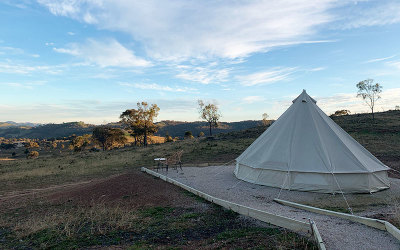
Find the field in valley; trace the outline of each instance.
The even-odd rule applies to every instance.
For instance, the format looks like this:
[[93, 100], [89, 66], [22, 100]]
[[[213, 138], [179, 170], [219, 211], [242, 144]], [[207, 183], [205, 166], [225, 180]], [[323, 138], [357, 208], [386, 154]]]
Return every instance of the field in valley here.
[[[74, 153], [70, 151], [41, 153], [38, 159], [19, 159], [12, 161], [0, 161], [0, 212], [0, 248], [55, 248], [99, 246], [103, 247], [120, 245], [134, 248], [154, 248], [183, 247], [204, 248], [257, 247], [261, 245], [273, 248], [310, 248], [315, 248], [312, 242], [295, 234], [247, 219], [208, 203], [191, 195], [176, 187], [141, 173], [138, 169], [143, 166], [149, 167], [154, 165], [153, 159], [170, 155], [179, 150], [184, 150], [183, 159], [184, 166], [204, 165], [229, 162], [239, 155], [264, 131], [266, 127], [257, 127], [244, 131], [221, 134], [214, 140], [200, 139], [190, 139], [167, 143], [150, 145], [146, 148], [138, 147], [128, 147], [102, 152], [93, 152], [87, 151]], [[400, 170], [400, 111], [377, 112], [374, 124], [368, 114], [335, 117], [334, 120], [383, 162], [394, 169]], [[391, 175], [396, 177], [400, 175], [393, 171]], [[334, 203], [325, 205], [334, 208]], [[365, 206], [371, 205], [367, 200]]]

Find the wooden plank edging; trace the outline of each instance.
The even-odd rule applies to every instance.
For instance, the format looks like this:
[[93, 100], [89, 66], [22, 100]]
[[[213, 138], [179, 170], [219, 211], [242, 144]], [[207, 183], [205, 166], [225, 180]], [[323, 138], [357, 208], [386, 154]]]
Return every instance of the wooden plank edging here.
[[314, 221], [310, 219], [309, 218], [309, 223], [310, 223], [313, 235], [316, 242], [319, 250], [326, 250], [326, 248], [321, 236], [317, 227]]
[[389, 233], [398, 240], [400, 241], [400, 230], [389, 222], [382, 220], [358, 216], [344, 213], [332, 211], [314, 207], [301, 204], [287, 201], [278, 199], [274, 199], [275, 202], [285, 205], [301, 209], [320, 214], [334, 216], [349, 220], [355, 222], [356, 222], [375, 228], [385, 231]]
[[192, 193], [209, 201], [231, 210], [240, 214], [247, 216], [284, 228], [292, 230], [292, 231], [306, 233], [310, 235], [312, 233], [311, 224], [308, 222], [304, 222], [286, 217], [269, 213], [268, 212], [241, 205], [236, 203], [231, 202], [212, 196], [186, 185], [166, 176], [143, 167], [141, 169], [142, 171], [157, 177], [165, 181], [176, 185]]

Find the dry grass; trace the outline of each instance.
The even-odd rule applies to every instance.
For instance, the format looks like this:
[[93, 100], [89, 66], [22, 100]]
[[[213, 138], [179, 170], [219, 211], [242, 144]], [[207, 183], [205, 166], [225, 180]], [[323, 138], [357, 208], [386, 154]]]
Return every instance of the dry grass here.
[[156, 144], [149, 145], [147, 148], [131, 147], [122, 148], [104, 152], [94, 152], [66, 153], [62, 155], [44, 156], [37, 159], [24, 159], [11, 162], [0, 162], [0, 180], [5, 184], [0, 186], [0, 194], [4, 194], [11, 191], [46, 187], [52, 185], [58, 185], [70, 182], [76, 182], [88, 180], [95, 178], [104, 177], [134, 169], [144, 166], [150, 166], [154, 164], [153, 158], [169, 156], [179, 150], [185, 150], [182, 159], [184, 164], [195, 164], [211, 162], [216, 163], [224, 163], [233, 159], [237, 156], [251, 143], [253, 139], [247, 138], [245, 139], [208, 141], [196, 139], [179, 141], [170, 143]]
[[134, 227], [138, 217], [137, 213], [131, 209], [121, 207], [117, 205], [110, 207], [103, 203], [92, 202], [92, 205], [88, 207], [66, 207], [63, 209], [50, 209], [43, 214], [33, 214], [26, 219], [6, 223], [2, 221], [2, 225], [11, 228], [15, 233], [16, 231], [18, 237], [25, 237], [48, 228], [54, 228], [59, 227], [58, 233], [66, 237], [75, 237], [83, 230], [83, 226], [90, 234], [105, 234], [108, 232], [118, 230], [126, 230]]
[[[94, 202], [89, 206], [77, 206], [69, 204], [50, 204], [33, 202], [25, 207], [25, 214], [20, 214], [21, 209], [10, 209], [0, 217], [0, 232], [6, 235], [7, 241], [0, 241], [0, 248], [86, 248], [90, 246], [134, 245], [148, 248], [161, 247], [181, 247], [191, 245], [195, 248], [203, 247], [207, 248], [234, 247], [241, 246], [245, 248], [263, 245], [269, 245], [273, 248], [298, 249], [315, 249], [315, 245], [310, 241], [295, 234], [280, 230], [274, 227], [259, 227], [251, 221], [246, 221], [235, 213], [209, 204], [202, 208], [158, 207], [152, 207], [133, 209], [116, 204], [112, 205]], [[200, 202], [194, 200], [194, 204]]]

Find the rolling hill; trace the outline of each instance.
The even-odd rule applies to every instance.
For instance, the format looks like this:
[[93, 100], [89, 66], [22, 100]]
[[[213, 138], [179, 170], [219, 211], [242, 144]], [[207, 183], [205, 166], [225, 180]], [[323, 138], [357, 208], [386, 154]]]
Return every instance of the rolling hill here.
[[[170, 121], [166, 120], [168, 121], [163, 121], [156, 123], [160, 127], [156, 135], [165, 136], [167, 132], [170, 136], [174, 137], [178, 137], [183, 138], [185, 131], [191, 131], [194, 137], [198, 136], [201, 131], [206, 135], [209, 135], [209, 130], [208, 123], [199, 121], [191, 122]], [[226, 133], [228, 132], [244, 130], [250, 128], [259, 126], [262, 122], [255, 120], [247, 120], [249, 121], [231, 122], [220, 122], [218, 127], [212, 129], [212, 134]]]
[[[80, 135], [92, 133], [93, 128], [97, 125], [86, 124], [82, 122], [71, 122], [59, 124], [49, 124], [33, 126], [23, 126], [13, 122], [1, 122], [5, 125], [0, 131], [0, 137], [9, 138], [18, 138], [41, 139], [57, 138], [68, 137], [72, 135]], [[208, 124], [205, 122], [191, 122], [169, 121], [163, 121], [156, 123], [159, 127], [159, 131], [155, 135], [164, 137], [167, 132], [173, 137], [178, 137], [183, 138], [185, 131], [191, 131], [194, 136], [197, 136], [201, 131], [208, 135]], [[260, 121], [243, 121], [239, 122], [224, 122], [220, 123], [219, 127], [213, 129], [213, 133], [216, 134], [242, 130], [260, 125]], [[121, 127], [120, 123], [111, 123], [107, 125], [115, 127]]]

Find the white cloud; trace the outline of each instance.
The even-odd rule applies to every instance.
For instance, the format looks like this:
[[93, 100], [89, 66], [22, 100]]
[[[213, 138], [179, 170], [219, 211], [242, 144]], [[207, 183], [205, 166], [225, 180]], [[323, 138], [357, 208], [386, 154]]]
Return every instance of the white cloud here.
[[265, 98], [261, 96], [246, 96], [248, 97], [244, 97], [242, 100], [244, 103], [249, 104], [255, 103], [257, 102], [261, 102], [265, 100]]
[[281, 81], [286, 80], [296, 71], [296, 68], [273, 68], [268, 70], [254, 73], [253, 74], [238, 76], [237, 78], [241, 83], [242, 85], [247, 86], [261, 85], [266, 84], [270, 84]]
[[400, 3], [397, 1], [389, 1], [383, 2], [385, 1], [360, 1], [353, 5], [346, 5], [341, 11], [342, 16], [340, 22], [339, 27], [346, 29], [358, 28], [368, 26], [380, 26], [394, 24], [400, 22]]
[[381, 58], [377, 58], [365, 61], [364, 63], [372, 63], [376, 62], [385, 61], [389, 59], [393, 58], [397, 55], [394, 55], [390, 56]]
[[0, 72], [2, 73], [15, 74], [29, 74], [38, 72], [42, 72], [50, 74], [58, 74], [62, 72], [61, 68], [57, 66], [33, 66], [21, 64], [14, 63], [11, 61], [7, 61], [5, 62], [0, 62]]
[[387, 66], [388, 65], [397, 69], [398, 70], [400, 70], [400, 61], [389, 61], [391, 62], [387, 62]]
[[231, 70], [230, 68], [217, 68], [215, 64], [211, 64], [206, 66], [179, 65], [175, 67], [178, 72], [175, 77], [186, 80], [190, 81], [197, 82], [204, 84], [219, 83], [227, 81], [229, 74]]
[[315, 68], [310, 69], [307, 71], [314, 72], [321, 71], [326, 69], [326, 67], [317, 67]]
[[0, 81], [0, 85], [3, 85], [15, 88], [24, 89], [28, 89], [30, 90], [37, 86], [41, 86], [47, 83], [44, 81], [34, 81], [32, 82], [24, 82], [26, 83], [18, 82], [7, 82], [1, 83]]
[[136, 40], [145, 45], [148, 55], [163, 60], [182, 60], [190, 58], [218, 57], [227, 58], [236, 58], [245, 57], [256, 52], [267, 51], [273, 47], [304, 43], [324, 42], [312, 39], [320, 25], [330, 22], [334, 17], [328, 12], [335, 0], [320, 0], [317, 5], [314, 1], [302, 0], [294, 2], [288, 0], [282, 1], [202, 1], [189, 0], [167, 1], [148, 0], [144, 1], [129, 1], [121, 0], [117, 1], [93, 0], [74, 1], [56, 0], [38, 0], [41, 4], [47, 7], [51, 13], [76, 19], [86, 23], [93, 24], [102, 29], [121, 31], [129, 34]]
[[[316, 97], [317, 102], [318, 106], [328, 114], [334, 113], [336, 110], [345, 109], [349, 110], [353, 113], [370, 112], [369, 107], [364, 103], [362, 99], [356, 97], [356, 93], [339, 93], [341, 94], [336, 94], [329, 97]], [[393, 109], [396, 105], [400, 105], [400, 88], [394, 88], [385, 90], [380, 94], [381, 98], [376, 103], [375, 111], [378, 112]]]
[[174, 86], [176, 87], [165, 86], [154, 83], [132, 83], [123, 82], [119, 83], [120, 86], [131, 87], [138, 89], [147, 90], [161, 91], [176, 92], [190, 92], [197, 91], [197, 89], [184, 87], [180, 87]]
[[69, 44], [68, 48], [53, 48], [56, 52], [69, 54], [75, 56], [84, 60], [90, 63], [98, 64], [101, 67], [107, 67], [111, 66], [118, 67], [143, 67], [152, 65], [150, 62], [144, 59], [135, 56], [135, 54], [130, 50], [126, 48], [117, 41], [113, 39], [107, 39], [103, 41], [97, 41], [93, 39], [87, 39], [86, 43], [80, 44], [75, 43]]

